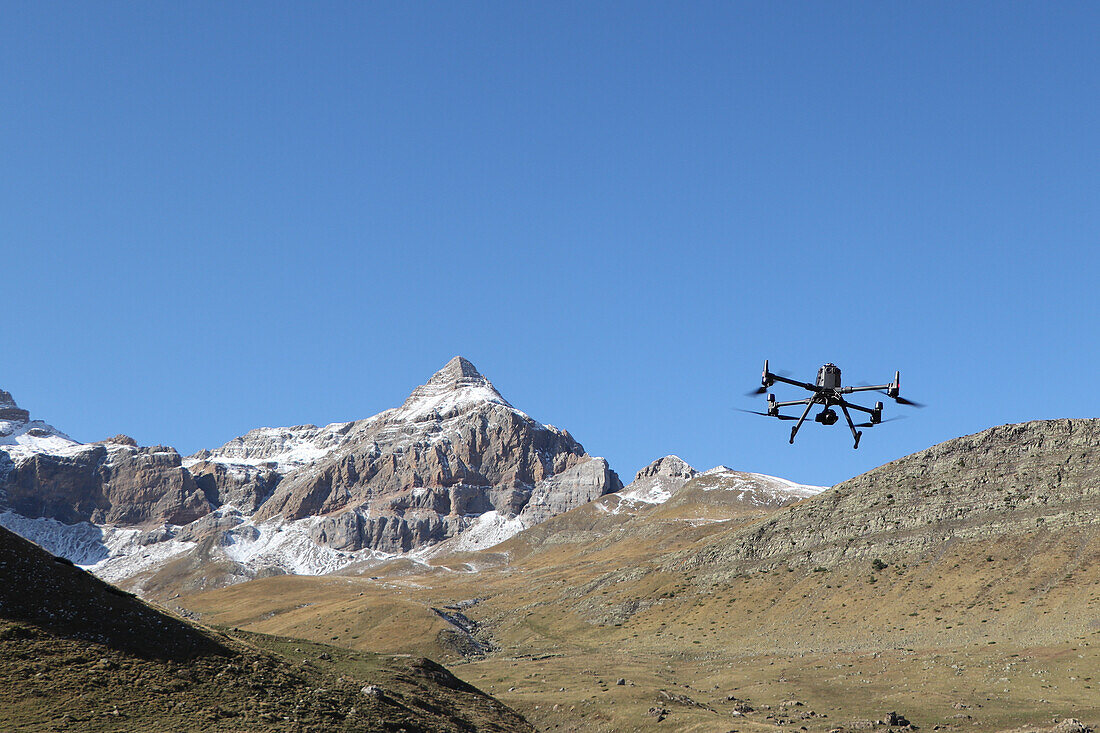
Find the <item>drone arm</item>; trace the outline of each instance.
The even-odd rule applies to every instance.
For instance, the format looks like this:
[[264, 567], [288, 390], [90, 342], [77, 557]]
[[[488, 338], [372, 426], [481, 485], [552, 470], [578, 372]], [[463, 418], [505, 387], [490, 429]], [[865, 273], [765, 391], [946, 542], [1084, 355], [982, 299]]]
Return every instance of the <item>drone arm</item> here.
[[878, 391], [885, 390], [893, 386], [892, 384], [888, 384], [884, 385], [875, 385], [855, 386], [857, 387], [850, 386], [841, 388], [841, 393], [846, 394], [855, 392], [874, 391]]
[[811, 409], [816, 402], [816, 398], [810, 398], [807, 402], [806, 407], [800, 418], [798, 420], [794, 427], [793, 425], [789, 442], [793, 445], [795, 436], [803, 423]]
[[859, 442], [862, 434], [861, 432], [857, 431], [847, 408], [849, 405], [844, 401], [840, 401], [839, 404], [845, 416], [854, 438], [854, 449], [858, 449]]
[[811, 384], [794, 380], [772, 373], [768, 373], [767, 377], [772, 382], [780, 382], [800, 387], [814, 392], [818, 392], [819, 388]]
[[814, 398], [811, 397], [800, 400], [789, 401], [783, 402], [776, 402], [774, 406], [778, 408], [782, 407], [807, 404], [807, 402], [813, 402]]
[[849, 408], [870, 414], [874, 413], [873, 409], [861, 406], [844, 400], [840, 400], [839, 404], [843, 407]]

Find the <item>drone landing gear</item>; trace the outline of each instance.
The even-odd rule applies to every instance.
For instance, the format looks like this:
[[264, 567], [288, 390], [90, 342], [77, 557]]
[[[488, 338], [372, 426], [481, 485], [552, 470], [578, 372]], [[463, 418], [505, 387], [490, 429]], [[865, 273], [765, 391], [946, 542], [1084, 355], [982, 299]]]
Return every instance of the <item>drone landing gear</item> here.
[[792, 428], [791, 434], [789, 442], [790, 444], [794, 443], [795, 436], [813, 407], [817, 402], [817, 395], [809, 399], [805, 409], [801, 416]]
[[854, 444], [853, 449], [858, 449], [860, 439], [862, 435], [862, 431], [857, 431], [847, 408], [847, 405], [842, 399], [839, 404], [850, 428], [854, 438]]

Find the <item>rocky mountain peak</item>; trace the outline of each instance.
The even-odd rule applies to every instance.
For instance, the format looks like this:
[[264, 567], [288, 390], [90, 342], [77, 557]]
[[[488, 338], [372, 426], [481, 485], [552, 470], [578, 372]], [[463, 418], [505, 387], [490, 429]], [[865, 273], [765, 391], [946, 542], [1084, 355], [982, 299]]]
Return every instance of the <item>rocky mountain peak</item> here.
[[10, 393], [0, 389], [0, 420], [21, 421], [25, 421], [29, 420], [29, 411], [19, 408]]
[[440, 370], [429, 380], [429, 383], [444, 382], [455, 382], [465, 379], [484, 379], [472, 362], [457, 354]]
[[416, 387], [392, 418], [399, 421], [418, 421], [431, 418], [448, 418], [485, 403], [502, 405], [508, 408], [513, 407], [476, 368], [470, 361], [460, 356], [455, 356], [423, 385]]

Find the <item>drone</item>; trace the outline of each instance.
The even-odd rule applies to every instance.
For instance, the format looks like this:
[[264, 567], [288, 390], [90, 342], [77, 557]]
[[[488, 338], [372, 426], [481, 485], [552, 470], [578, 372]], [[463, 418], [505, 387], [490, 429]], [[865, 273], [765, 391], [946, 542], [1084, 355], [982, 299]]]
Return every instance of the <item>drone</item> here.
[[[854, 437], [854, 449], [858, 449], [862, 432], [855, 428], [869, 428], [884, 422], [882, 418], [883, 403], [878, 401], [872, 409], [847, 401], [844, 396], [855, 392], [878, 391], [895, 400], [898, 404], [919, 407], [924, 405], [900, 397], [900, 372], [895, 372], [894, 380], [889, 384], [842, 387], [840, 368], [829, 362], [820, 367], [815, 384], [793, 380], [769, 371], [769, 363], [765, 360], [761, 382], [762, 386], [748, 394], [753, 396], [765, 393], [776, 381], [800, 387], [814, 393], [809, 397], [799, 400], [777, 402], [774, 394], [767, 394], [767, 412], [742, 410], [754, 414], [797, 422], [792, 428], [789, 442], [793, 444], [798, 431], [815, 405], [820, 405], [824, 408], [814, 417], [815, 421], [828, 426], [835, 425], [839, 418], [832, 406], [839, 406], [845, 417]], [[779, 408], [805, 404], [805, 408], [800, 417], [779, 414]], [[848, 408], [869, 414], [869, 422], [854, 424]]]

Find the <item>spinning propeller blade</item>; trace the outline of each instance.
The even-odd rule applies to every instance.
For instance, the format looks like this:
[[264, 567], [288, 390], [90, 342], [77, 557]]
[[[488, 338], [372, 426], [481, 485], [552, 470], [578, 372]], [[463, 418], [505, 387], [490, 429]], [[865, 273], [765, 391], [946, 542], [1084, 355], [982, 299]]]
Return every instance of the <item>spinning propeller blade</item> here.
[[784, 415], [769, 415], [769, 413], [750, 410], [746, 410], [739, 408], [735, 408], [739, 411], [768, 417], [773, 417], [777, 418], [781, 420], [797, 420], [798, 418], [794, 416]]
[[874, 390], [877, 392], [885, 395], [889, 397], [899, 404], [921, 408], [925, 407], [924, 403], [915, 402], [899, 396], [891, 396], [890, 393], [884, 390]]
[[878, 424], [900, 420], [906, 417], [905, 415], [888, 418], [877, 423], [871, 423], [869, 422], [856, 424], [856, 427], [873, 427]]

